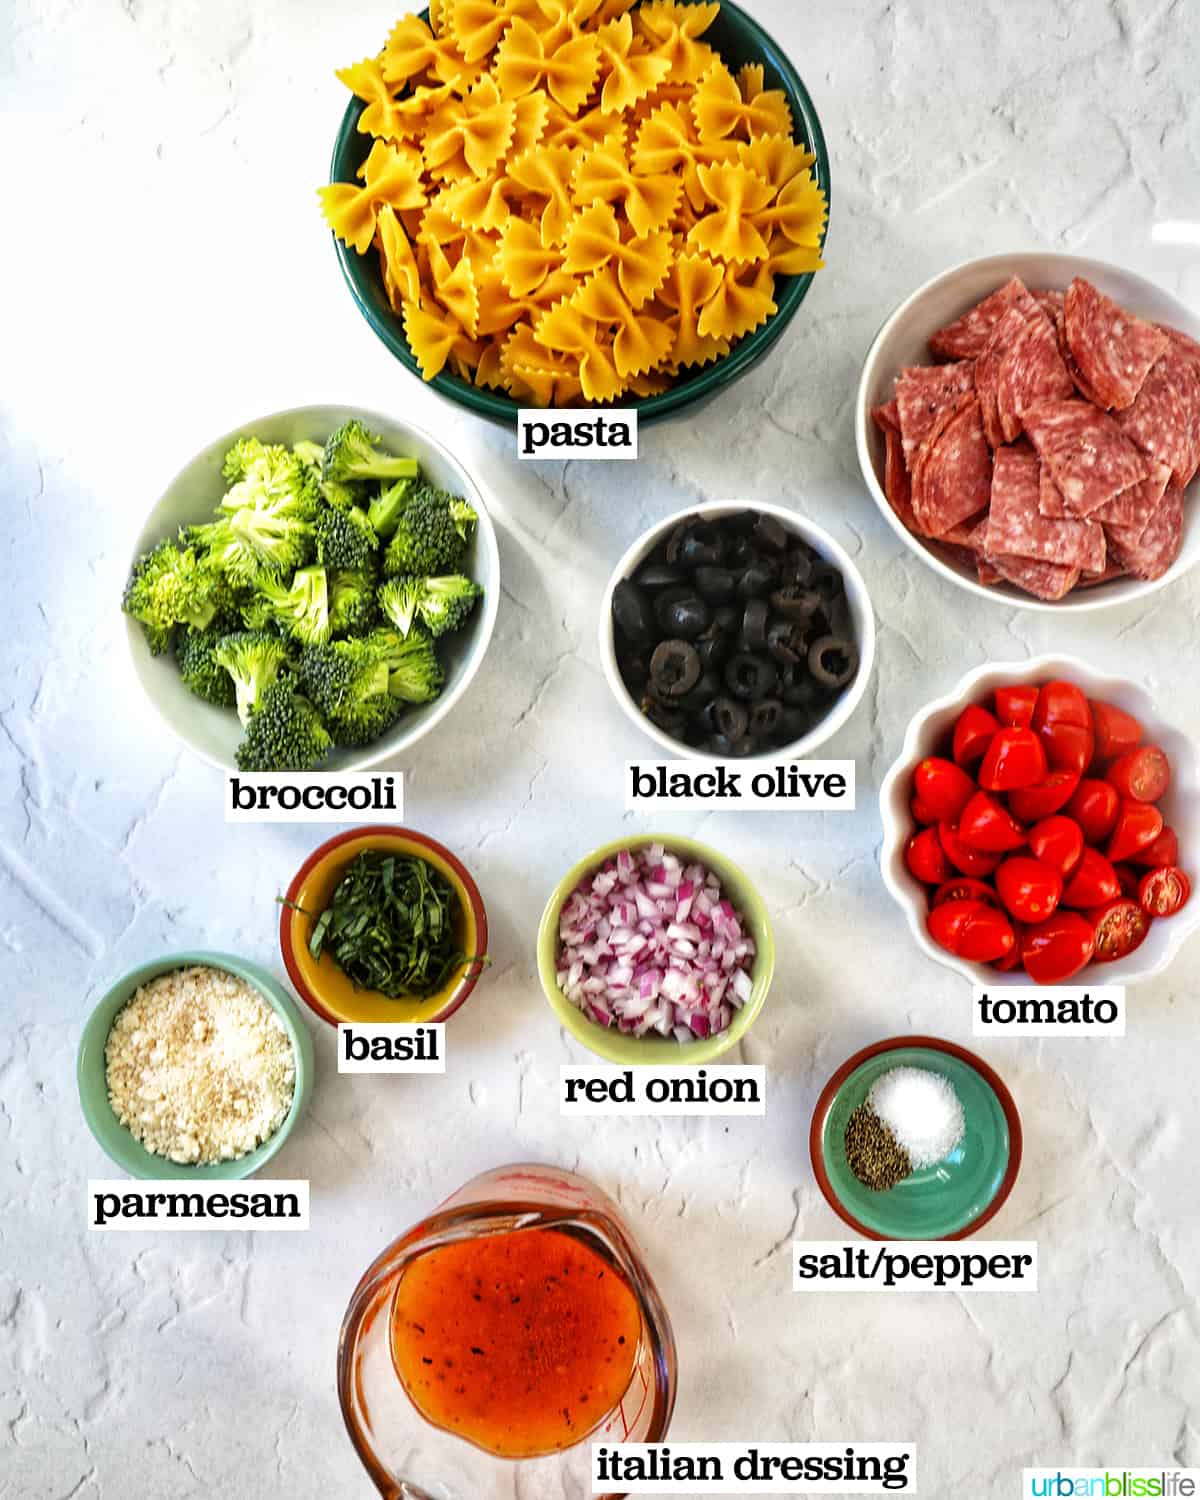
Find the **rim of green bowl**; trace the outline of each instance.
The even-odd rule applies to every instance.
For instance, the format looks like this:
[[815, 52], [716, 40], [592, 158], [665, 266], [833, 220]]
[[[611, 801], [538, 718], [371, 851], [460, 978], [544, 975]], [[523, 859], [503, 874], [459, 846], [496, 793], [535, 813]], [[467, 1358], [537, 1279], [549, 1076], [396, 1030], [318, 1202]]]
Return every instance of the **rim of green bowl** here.
[[[649, 424], [664, 419], [720, 393], [768, 355], [793, 319], [810, 290], [815, 272], [776, 280], [777, 312], [762, 326], [739, 341], [730, 354], [677, 383], [663, 394], [622, 402], [620, 409], [637, 409], [640, 423]], [[720, 21], [727, 20], [743, 32], [760, 54], [770, 83], [783, 88], [794, 113], [803, 125], [806, 147], [815, 155], [814, 178], [825, 194], [827, 213], [820, 246], [826, 246], [832, 202], [830, 159], [820, 120], [808, 89], [781, 47], [765, 29], [732, 0], [722, 0]], [[415, 378], [424, 380], [398, 320], [388, 305], [375, 255], [362, 256], [331, 234], [340, 267], [358, 309], [378, 338]], [[445, 370], [427, 384], [445, 398], [493, 422], [515, 428], [520, 404], [511, 398], [472, 385]], [[370, 139], [355, 128], [367, 102], [353, 98], [344, 114], [335, 139], [330, 168], [330, 183], [351, 183], [370, 149]], [[579, 410], [605, 410], [599, 404]], [[427, 21], [428, 8], [419, 13]]]
[[[252, 961], [228, 953], [205, 950], [188, 950], [145, 961], [113, 982], [93, 1008], [85, 1024], [77, 1053], [77, 1083], [84, 1120], [98, 1145], [118, 1167], [138, 1179], [238, 1180], [255, 1174], [277, 1153], [305, 1110], [314, 1084], [314, 1057], [312, 1041], [299, 1006], [273, 974]], [[276, 1131], [256, 1149], [235, 1160], [207, 1165], [178, 1164], [148, 1152], [116, 1117], [109, 1102], [103, 1050], [114, 1019], [139, 987], [162, 974], [196, 965], [222, 969], [252, 985], [281, 1017], [292, 1045], [297, 1070], [291, 1109]]]
[[1009, 1139], [1009, 1151], [1004, 1174], [993, 1196], [975, 1218], [940, 1238], [950, 1242], [973, 1236], [998, 1213], [1009, 1197], [1019, 1174], [1023, 1151], [1023, 1135], [1020, 1115], [1009, 1089], [997, 1072], [978, 1055], [954, 1043], [929, 1035], [907, 1035], [887, 1039], [860, 1049], [839, 1067], [822, 1090], [812, 1116], [809, 1141], [811, 1162], [818, 1186], [829, 1205], [840, 1219], [862, 1236], [874, 1240], [888, 1240], [888, 1236], [860, 1221], [839, 1198], [826, 1167], [824, 1142], [825, 1124], [839, 1094], [850, 1078], [866, 1063], [890, 1051], [923, 1049], [951, 1056], [975, 1071], [991, 1089], [1005, 1118]]
[[[546, 1000], [563, 1026], [584, 1046], [609, 1063], [625, 1066], [702, 1066], [713, 1062], [740, 1044], [761, 1012], [773, 979], [775, 964], [774, 934], [767, 907], [756, 887], [740, 866], [719, 851], [694, 839], [653, 832], [614, 840], [599, 847], [577, 862], [556, 886], [546, 904], [538, 930], [537, 945], [538, 972]], [[681, 1045], [672, 1038], [637, 1038], [597, 1026], [565, 998], [557, 983], [557, 924], [561, 908], [582, 877], [621, 851], [662, 843], [668, 851], [685, 854], [715, 872], [741, 914], [753, 930], [757, 951], [752, 974], [752, 997], [737, 1011], [729, 1028], [717, 1036]]]

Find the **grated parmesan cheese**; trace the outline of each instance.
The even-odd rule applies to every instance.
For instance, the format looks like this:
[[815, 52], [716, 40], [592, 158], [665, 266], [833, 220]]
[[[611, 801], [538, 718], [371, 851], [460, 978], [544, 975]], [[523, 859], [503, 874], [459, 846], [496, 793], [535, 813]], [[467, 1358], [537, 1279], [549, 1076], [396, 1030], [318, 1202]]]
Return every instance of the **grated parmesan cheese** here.
[[196, 966], [161, 975], [140, 988], [116, 1016], [105, 1045], [107, 1088], [115, 1116], [149, 1152], [181, 1164], [209, 1164], [241, 1157], [269, 1138], [279, 1127], [290, 1109], [295, 1087], [295, 1060], [289, 1035], [280, 1017], [253, 986], [232, 974], [215, 968]]

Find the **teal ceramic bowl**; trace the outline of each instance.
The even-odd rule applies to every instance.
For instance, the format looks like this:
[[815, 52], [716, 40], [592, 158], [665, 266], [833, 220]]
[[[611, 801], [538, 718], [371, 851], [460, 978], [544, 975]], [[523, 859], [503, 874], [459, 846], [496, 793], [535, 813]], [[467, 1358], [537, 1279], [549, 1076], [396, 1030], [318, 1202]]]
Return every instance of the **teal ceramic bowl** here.
[[[1013, 1099], [999, 1076], [977, 1056], [958, 1046], [932, 1037], [908, 1036], [879, 1043], [852, 1056], [829, 1080], [815, 1108], [810, 1135], [811, 1160], [820, 1190], [839, 1217], [858, 1233], [873, 1239], [934, 1241], [960, 1239], [976, 1232], [997, 1213], [1009, 1195], [1018, 1174], [1022, 1150], [1021, 1125]], [[953, 1085], [965, 1113], [965, 1134], [958, 1148], [942, 1162], [914, 1173], [891, 1190], [876, 1193], [858, 1181], [847, 1163], [843, 1137], [851, 1113], [865, 1102], [873, 1083], [887, 1071], [904, 1065], [939, 1073]]]
[[[77, 1060], [77, 1080], [83, 1115], [94, 1138], [115, 1164], [137, 1179], [235, 1180], [252, 1176], [277, 1153], [305, 1110], [312, 1089], [314, 1063], [312, 1043], [299, 1008], [281, 984], [262, 967], [243, 959], [219, 952], [195, 951], [165, 955], [135, 968], [116, 981], [92, 1011], [81, 1037]], [[253, 986], [280, 1016], [291, 1040], [296, 1066], [295, 1088], [290, 1111], [274, 1134], [253, 1151], [232, 1161], [200, 1166], [179, 1164], [149, 1153], [117, 1119], [109, 1103], [105, 1066], [105, 1044], [115, 1018], [138, 988], [166, 972], [197, 965], [225, 970]]]
[[[793, 114], [794, 131], [815, 155], [814, 178], [831, 203], [831, 182], [829, 156], [816, 108], [799, 74], [771, 36], [732, 0], [722, 0], [720, 16], [703, 35], [734, 71], [748, 63], [763, 63], [766, 88], [784, 90]], [[637, 407], [640, 425], [651, 423], [706, 404], [759, 363], [777, 343], [807, 295], [814, 274], [777, 278], [775, 295], [778, 311], [760, 328], [740, 341], [728, 356], [676, 382], [668, 391], [646, 399], [627, 398], [619, 403], [624, 408]], [[389, 351], [418, 379], [422, 378], [402, 328], [389, 303], [374, 250], [363, 257], [331, 235], [345, 280], [362, 315]], [[494, 423], [515, 428], [519, 404], [504, 394], [477, 387], [445, 371], [431, 382], [432, 388], [448, 400]], [[346, 110], [336, 137], [330, 169], [330, 182], [356, 182], [356, 173], [370, 150], [372, 139], [356, 130], [365, 102], [354, 98]]]

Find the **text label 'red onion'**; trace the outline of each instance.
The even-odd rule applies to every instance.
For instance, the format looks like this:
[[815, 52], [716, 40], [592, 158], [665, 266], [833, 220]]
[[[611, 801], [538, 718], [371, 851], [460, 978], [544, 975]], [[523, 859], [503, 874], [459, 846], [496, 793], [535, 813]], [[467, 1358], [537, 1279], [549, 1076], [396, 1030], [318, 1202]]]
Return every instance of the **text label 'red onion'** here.
[[711, 1068], [686, 1066], [641, 1066], [623, 1069], [569, 1065], [560, 1066], [560, 1114], [565, 1115], [616, 1116], [761, 1116], [766, 1114], [766, 1070], [764, 1065], [734, 1065]]
[[384, 814], [391, 822], [403, 818], [403, 774], [399, 772], [367, 773], [340, 773], [226, 772], [225, 783], [224, 822], [229, 823], [344, 823]]

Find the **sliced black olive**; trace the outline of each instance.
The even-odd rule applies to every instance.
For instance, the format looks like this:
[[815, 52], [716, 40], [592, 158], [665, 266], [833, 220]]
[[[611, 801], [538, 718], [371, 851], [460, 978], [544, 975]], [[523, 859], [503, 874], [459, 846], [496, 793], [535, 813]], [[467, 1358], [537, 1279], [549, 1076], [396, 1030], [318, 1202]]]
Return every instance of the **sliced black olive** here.
[[721, 563], [725, 550], [724, 539], [713, 528], [705, 526], [689, 532], [681, 541], [678, 551], [678, 563], [691, 570], [704, 566], [715, 566]]
[[770, 739], [776, 735], [784, 710], [784, 705], [779, 698], [768, 698], [760, 701], [754, 705], [749, 718], [749, 734], [760, 741]]
[[646, 658], [640, 655], [618, 658], [622, 680], [635, 696], [640, 694], [649, 679], [649, 670]]
[[828, 563], [818, 562], [814, 568], [809, 585], [818, 592], [826, 605], [830, 605], [844, 593], [844, 582], [839, 571]]
[[636, 582], [644, 589], [655, 591], [684, 583], [685, 578], [683, 573], [663, 563], [655, 562], [643, 567], [636, 576]]
[[697, 591], [706, 602], [713, 605], [720, 605], [732, 599], [735, 595], [736, 581], [735, 575], [730, 570], [706, 565], [696, 569], [693, 575], [693, 583]]
[[667, 622], [665, 612], [669, 606], [681, 599], [695, 597], [695, 591], [689, 583], [683, 582], [662, 588], [653, 599], [652, 607], [662, 633], [669, 635], [674, 634]]
[[679, 702], [679, 706], [690, 716], [700, 714], [722, 691], [721, 679], [715, 671], [705, 670], [694, 685]]
[[737, 537], [748, 536], [753, 533], [759, 517], [759, 513], [751, 510], [747, 510], [722, 517], [721, 524], [732, 534]]
[[814, 716], [811, 711], [800, 707], [785, 705], [779, 719], [778, 732], [784, 743], [795, 741], [805, 736], [813, 726]]
[[758, 517], [754, 527], [753, 536], [758, 545], [771, 553], [782, 554], [788, 549], [789, 534], [782, 524], [773, 516], [763, 514]]
[[782, 680], [782, 696], [786, 706], [809, 710], [824, 695], [811, 675], [806, 662], [801, 665], [786, 668]]
[[759, 558], [747, 566], [739, 578], [737, 588], [738, 596], [744, 600], [760, 597], [766, 597], [774, 588], [777, 577], [777, 569], [768, 559]]
[[617, 586], [613, 593], [612, 610], [614, 623], [622, 635], [631, 642], [639, 645], [648, 643], [655, 634], [653, 613], [646, 595], [637, 584], [629, 580], [622, 580]]
[[715, 732], [725, 736], [731, 741], [739, 739], [747, 730], [749, 719], [747, 711], [741, 704], [728, 697], [722, 696], [715, 699], [710, 707], [708, 716]]
[[702, 665], [705, 669], [723, 665], [733, 651], [735, 644], [734, 636], [714, 630], [716, 629], [711, 625], [695, 642]]
[[781, 579], [785, 584], [806, 585], [811, 578], [814, 567], [813, 559], [802, 544], [790, 551], [781, 563], [780, 572]]
[[747, 650], [759, 651], [766, 647], [769, 610], [766, 600], [756, 599], [747, 604], [743, 617], [742, 628], [742, 641]]
[[821, 597], [815, 590], [803, 587], [797, 584], [786, 584], [771, 594], [770, 598], [771, 606], [775, 612], [797, 621], [807, 621], [821, 608]]
[[701, 635], [711, 621], [710, 607], [694, 592], [686, 596], [669, 602], [657, 613], [663, 628], [676, 637], [692, 640]]
[[666, 544], [665, 557], [667, 564], [673, 566], [678, 562], [680, 549], [685, 538], [693, 527], [700, 524], [698, 518], [688, 517], [679, 522], [670, 535]]
[[675, 639], [661, 642], [653, 654], [650, 664], [650, 677], [652, 690], [661, 697], [676, 699], [683, 697], [696, 685], [701, 675], [700, 659], [694, 646], [687, 640]]
[[774, 690], [778, 680], [778, 672], [774, 664], [766, 658], [743, 652], [737, 654], [726, 664], [724, 674], [726, 686], [734, 696], [750, 702], [754, 702], [766, 697]]
[[756, 553], [752, 540], [747, 536], [737, 536], [726, 550], [725, 565], [734, 570], [740, 570], [746, 567], [755, 559]]
[[682, 735], [686, 728], [686, 717], [682, 711], [654, 699], [645, 699], [642, 704], [642, 711], [649, 720], [669, 735], [676, 737]]
[[738, 630], [742, 616], [742, 610], [735, 605], [723, 605], [714, 610], [713, 617], [713, 626], [722, 633], [732, 635]]
[[817, 640], [810, 648], [808, 660], [810, 671], [818, 683], [830, 688], [841, 688], [851, 681], [858, 669], [859, 657], [857, 649], [852, 642], [842, 637], [829, 635]]
[[766, 643], [767, 650], [772, 659], [785, 666], [799, 663], [806, 658], [807, 650], [803, 629], [788, 619], [776, 619], [770, 625], [767, 632]]

